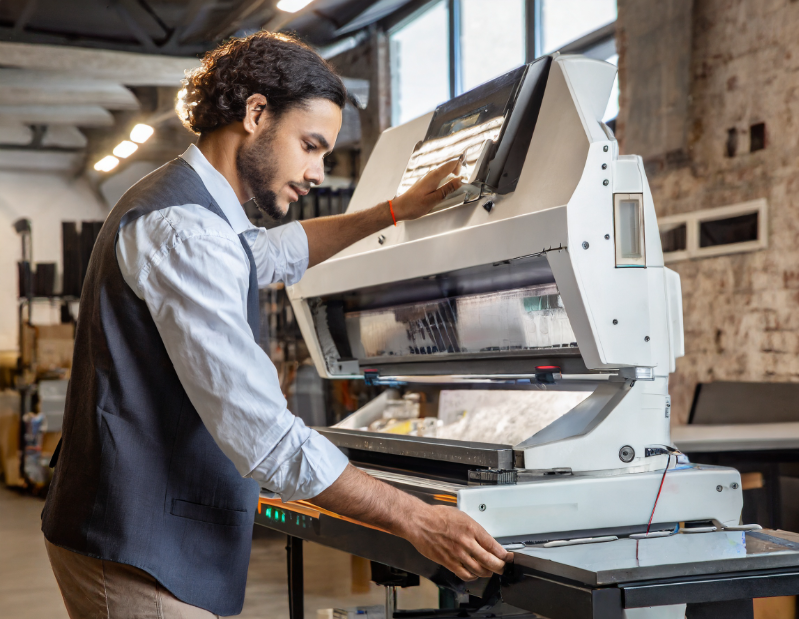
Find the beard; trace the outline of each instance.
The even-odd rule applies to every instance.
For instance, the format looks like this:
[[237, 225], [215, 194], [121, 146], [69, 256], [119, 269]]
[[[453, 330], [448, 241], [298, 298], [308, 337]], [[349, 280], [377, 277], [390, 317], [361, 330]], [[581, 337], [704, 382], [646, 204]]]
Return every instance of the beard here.
[[252, 193], [252, 199], [258, 209], [277, 221], [287, 214], [277, 205], [277, 194], [269, 188], [275, 180], [277, 169], [273, 158], [274, 152], [273, 145], [275, 133], [275, 128], [271, 127], [260, 136], [252, 144], [242, 144], [239, 148], [236, 155], [236, 167], [240, 178]]

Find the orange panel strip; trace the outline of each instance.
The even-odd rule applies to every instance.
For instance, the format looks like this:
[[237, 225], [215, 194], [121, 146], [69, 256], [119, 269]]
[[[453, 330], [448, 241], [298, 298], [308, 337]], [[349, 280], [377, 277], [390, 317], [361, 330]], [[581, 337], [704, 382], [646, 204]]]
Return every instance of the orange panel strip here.
[[[259, 496], [258, 513], [261, 514], [261, 505], [268, 505], [314, 518], [318, 518], [322, 514], [372, 529], [388, 533], [389, 532], [379, 527], [373, 526], [351, 518], [337, 514], [313, 504], [308, 501], [302, 500], [285, 503], [280, 499], [271, 499]], [[433, 496], [438, 501], [450, 503], [457, 503], [457, 497], [450, 495], [437, 494]]]

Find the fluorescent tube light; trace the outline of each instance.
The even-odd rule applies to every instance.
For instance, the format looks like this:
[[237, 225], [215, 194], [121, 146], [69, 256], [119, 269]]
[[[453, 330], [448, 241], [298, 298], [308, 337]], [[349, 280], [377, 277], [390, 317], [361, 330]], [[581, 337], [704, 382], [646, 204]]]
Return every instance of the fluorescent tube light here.
[[280, 0], [277, 5], [277, 8], [284, 11], [292, 13], [298, 11], [306, 6], [311, 3], [312, 0]]
[[132, 141], [140, 144], [145, 142], [154, 134], [154, 130], [151, 126], [144, 124], [138, 124], [131, 130], [130, 138]]
[[138, 145], [133, 142], [126, 140], [124, 140], [113, 149], [113, 154], [120, 158], [127, 158], [132, 154], [138, 149]]
[[108, 172], [114, 169], [119, 163], [119, 161], [116, 157], [109, 155], [100, 160], [94, 165], [94, 169], [101, 172]]

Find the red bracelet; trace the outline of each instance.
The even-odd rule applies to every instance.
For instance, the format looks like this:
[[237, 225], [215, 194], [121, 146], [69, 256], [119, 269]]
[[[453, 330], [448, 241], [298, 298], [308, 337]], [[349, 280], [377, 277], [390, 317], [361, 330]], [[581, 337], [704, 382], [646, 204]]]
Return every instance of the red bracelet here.
[[388, 200], [388, 203], [393, 221], [394, 222], [394, 226], [397, 226], [397, 221], [394, 213], [392, 204], [392, 200]]

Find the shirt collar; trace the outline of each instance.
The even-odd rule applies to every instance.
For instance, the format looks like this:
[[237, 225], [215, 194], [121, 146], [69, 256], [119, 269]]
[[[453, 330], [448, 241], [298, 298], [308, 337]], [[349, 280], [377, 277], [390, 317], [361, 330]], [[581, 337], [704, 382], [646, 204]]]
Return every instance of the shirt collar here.
[[197, 146], [192, 143], [180, 157], [191, 166], [200, 177], [206, 188], [217, 203], [228, 220], [235, 233], [239, 234], [254, 227], [248, 219], [233, 189], [225, 177], [215, 168], [211, 165]]

